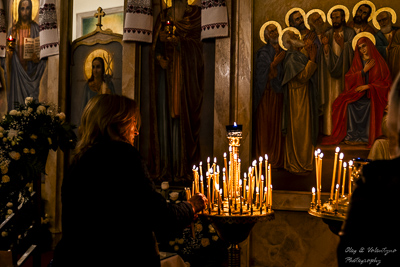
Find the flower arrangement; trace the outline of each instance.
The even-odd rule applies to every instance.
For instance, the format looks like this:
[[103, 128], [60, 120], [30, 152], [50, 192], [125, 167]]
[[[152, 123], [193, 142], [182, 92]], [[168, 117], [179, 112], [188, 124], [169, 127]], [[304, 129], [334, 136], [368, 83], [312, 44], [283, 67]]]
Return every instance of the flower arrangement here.
[[7, 218], [17, 208], [19, 204], [23, 202], [24, 196], [28, 195], [32, 189], [31, 183], [36, 179], [41, 177], [41, 173], [45, 173], [45, 167], [49, 150], [51, 149], [55, 151], [59, 148], [64, 151], [75, 147], [77, 139], [76, 135], [73, 130], [75, 127], [65, 121], [66, 117], [64, 113], [58, 113], [55, 105], [51, 104], [39, 103], [31, 97], [27, 97], [24, 104], [16, 103], [16, 109], [10, 111], [4, 115], [0, 123], [0, 222]]

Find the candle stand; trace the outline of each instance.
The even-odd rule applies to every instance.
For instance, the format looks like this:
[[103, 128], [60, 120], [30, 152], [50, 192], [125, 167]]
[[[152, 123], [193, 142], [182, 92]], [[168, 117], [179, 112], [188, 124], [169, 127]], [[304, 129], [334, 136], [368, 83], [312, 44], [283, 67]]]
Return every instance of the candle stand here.
[[224, 215], [220, 215], [215, 211], [211, 211], [211, 213], [205, 212], [201, 216], [207, 217], [211, 222], [217, 232], [219, 237], [226, 242], [229, 243], [228, 252], [228, 267], [240, 267], [240, 250], [239, 243], [243, 242], [249, 235], [253, 227], [257, 222], [262, 221], [269, 221], [274, 219], [275, 217], [274, 211], [264, 212], [260, 215], [260, 211], [254, 211], [252, 216], [249, 211], [242, 212], [242, 215], [238, 214], [227, 215], [228, 211], [226, 208], [226, 214], [224, 211]]
[[[229, 154], [224, 153], [224, 157], [222, 173], [214, 157], [214, 162], [211, 166], [210, 158], [207, 159], [207, 166], [205, 178], [203, 176], [203, 165], [200, 161], [199, 167], [193, 166], [193, 171], [192, 194], [200, 192], [206, 195], [208, 199], [208, 203], [206, 209], [199, 215], [208, 218], [216, 230], [220, 238], [229, 244], [228, 251], [228, 267], [240, 267], [240, 250], [239, 243], [244, 241], [249, 235], [253, 227], [257, 222], [273, 220], [275, 218], [272, 206], [271, 166], [268, 162], [268, 156], [260, 157], [258, 164], [256, 159], [249, 168], [247, 173], [241, 171], [241, 162], [239, 154], [240, 141], [242, 137], [242, 125], [235, 124], [226, 126], [227, 136], [229, 143]], [[188, 199], [190, 195], [190, 188], [186, 192]]]
[[[328, 225], [330, 229], [334, 234], [338, 235], [342, 225], [346, 218], [348, 209], [350, 202], [351, 196], [354, 189], [354, 182], [358, 180], [360, 177], [363, 166], [369, 164], [371, 160], [367, 160], [359, 158], [356, 158], [351, 161], [353, 166], [350, 174], [349, 175], [349, 179], [348, 194], [344, 194], [344, 189], [342, 190], [342, 194], [339, 194], [340, 186], [339, 188], [340, 180], [340, 170], [338, 171], [339, 175], [339, 182], [336, 186], [336, 193], [330, 197], [329, 201], [326, 202], [322, 205], [316, 205], [314, 201], [315, 201], [314, 192], [313, 195], [313, 199], [308, 213], [313, 216], [320, 218]], [[345, 185], [346, 179], [346, 171], [344, 171], [343, 180], [343, 185]]]

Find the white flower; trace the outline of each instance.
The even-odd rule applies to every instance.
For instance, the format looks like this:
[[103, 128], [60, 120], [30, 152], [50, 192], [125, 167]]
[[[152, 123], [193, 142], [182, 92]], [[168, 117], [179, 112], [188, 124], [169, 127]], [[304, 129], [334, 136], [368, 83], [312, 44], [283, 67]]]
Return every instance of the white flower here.
[[17, 110], [12, 110], [8, 113], [13, 116], [17, 115]]
[[25, 102], [26, 105], [30, 104], [33, 100], [33, 97], [26, 97]]
[[66, 117], [65, 113], [61, 112], [57, 114], [56, 117], [58, 117], [61, 122], [64, 122], [66, 118]]
[[46, 113], [46, 107], [42, 105], [38, 106], [38, 107], [36, 111], [37, 115], [38, 114]]
[[13, 139], [17, 137], [18, 135], [18, 131], [14, 129], [10, 129], [8, 134], [8, 138], [11, 139]]

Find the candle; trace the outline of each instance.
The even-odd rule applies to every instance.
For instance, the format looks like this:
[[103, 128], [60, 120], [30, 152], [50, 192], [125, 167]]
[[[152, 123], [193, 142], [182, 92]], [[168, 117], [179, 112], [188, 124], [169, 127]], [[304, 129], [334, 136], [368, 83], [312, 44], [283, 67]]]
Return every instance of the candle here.
[[341, 175], [342, 167], [343, 163], [342, 163], [344, 155], [343, 153], [340, 153], [339, 158], [339, 163], [338, 167], [339, 165], [338, 174], [338, 180], [337, 185], [338, 183], [340, 187], [341, 179]]
[[263, 198], [263, 194], [264, 182], [264, 177], [265, 176], [261, 175], [261, 179], [260, 192], [260, 201], [262, 207]]
[[319, 167], [318, 152], [316, 149], [314, 153], [315, 159], [315, 165], [316, 181], [317, 195], [318, 197], [319, 185]]
[[218, 158], [214, 157], [213, 168], [214, 174], [216, 171], [216, 165], [217, 159]]
[[348, 197], [349, 201], [352, 193], [352, 170], [353, 162], [351, 159], [349, 162], [349, 182]]
[[269, 190], [268, 197], [268, 204], [271, 209], [272, 209], [272, 186], [271, 182], [272, 184], [271, 168], [271, 164], [269, 164], [268, 169], [268, 192]]
[[203, 177], [201, 174], [200, 179], [200, 189], [202, 194], [204, 194], [204, 186], [203, 181]]
[[262, 170], [262, 164], [263, 158], [261, 157], [259, 157], [259, 170], [258, 185], [261, 189], [263, 187], [260, 187], [261, 180]]
[[273, 187], [271, 183], [270, 188], [270, 195], [269, 193], [270, 201], [269, 199], [270, 204], [270, 208], [272, 211], [272, 191]]
[[321, 153], [319, 155], [319, 162], [318, 166], [319, 166], [318, 174], [319, 172], [318, 177], [319, 181], [317, 190], [318, 200], [318, 205], [321, 205], [321, 199], [322, 183], [321, 179], [322, 175], [322, 160], [324, 155], [325, 154]]
[[224, 197], [225, 199], [227, 191], [226, 182], [226, 178], [224, 168], [223, 170], [223, 191], [225, 192]]
[[202, 167], [202, 161], [200, 161], [199, 164], [200, 176], [203, 176]]
[[339, 189], [338, 191], [339, 187], [339, 184], [337, 184], [336, 187], [335, 198], [336, 202], [335, 207], [336, 212], [338, 211], [339, 193]]
[[258, 174], [256, 166], [257, 163], [255, 159], [253, 162], [253, 167], [255, 170], [255, 177], [256, 187], [258, 183]]
[[195, 192], [196, 180], [196, 167], [194, 164], [192, 170], [193, 174], [193, 178], [192, 189], [192, 194], [196, 193]]
[[194, 195], [195, 187], [194, 189], [195, 185], [195, 183], [196, 182], [192, 181], [192, 196], [194, 196]]
[[335, 155], [333, 168], [332, 179], [331, 190], [330, 199], [333, 200], [333, 195], [336, 177], [336, 170], [338, 154], [340, 150], [339, 146], [338, 148], [337, 146], [335, 150]]
[[247, 202], [247, 207], [249, 210], [249, 187], [247, 184], [246, 188], [246, 192], [247, 200], [246, 198]]
[[217, 205], [218, 215], [220, 215], [220, 202], [219, 197], [218, 195], [220, 191], [219, 190], [219, 185], [217, 184], [215, 184], [216, 192], [217, 196], [216, 194], [217, 200]]
[[247, 179], [247, 175], [245, 171], [244, 176], [243, 191], [243, 197], [246, 198], [246, 189]]
[[315, 203], [315, 187], [313, 187], [312, 190], [312, 199], [311, 204], [314, 205]]
[[346, 172], [347, 164], [345, 161], [343, 164], [343, 170], [344, 168], [343, 172], [343, 176], [342, 191], [342, 197], [344, 194], [345, 189], [346, 177]]
[[256, 187], [256, 200], [255, 198], [256, 202], [257, 207], [259, 203], [259, 187]]
[[208, 157], [207, 160], [207, 170], [210, 170], [210, 157]]
[[210, 205], [211, 200], [210, 197], [211, 197], [210, 188], [210, 179], [209, 172], [206, 172], [207, 186], [207, 197]]

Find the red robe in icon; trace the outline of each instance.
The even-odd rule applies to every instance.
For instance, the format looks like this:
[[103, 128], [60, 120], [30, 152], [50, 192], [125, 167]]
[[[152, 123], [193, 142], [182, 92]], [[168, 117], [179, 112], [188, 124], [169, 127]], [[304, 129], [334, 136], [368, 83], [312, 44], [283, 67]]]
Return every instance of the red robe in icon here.
[[[338, 144], [347, 136], [347, 108], [348, 104], [355, 102], [365, 95], [371, 100], [370, 115], [370, 120], [368, 146], [372, 145], [375, 139], [381, 135], [381, 124], [385, 108], [388, 103], [388, 94], [392, 81], [389, 69], [385, 61], [369, 38], [363, 37], [358, 40], [352, 65], [345, 77], [345, 90], [337, 97], [332, 106], [332, 112], [333, 128], [332, 135], [322, 138], [322, 145], [331, 145]], [[360, 86], [365, 84], [365, 76], [362, 75], [363, 63], [358, 47], [362, 42], [367, 44], [370, 57], [375, 60], [375, 66], [368, 71], [368, 81], [369, 89], [361, 92], [356, 92], [355, 89]]]

